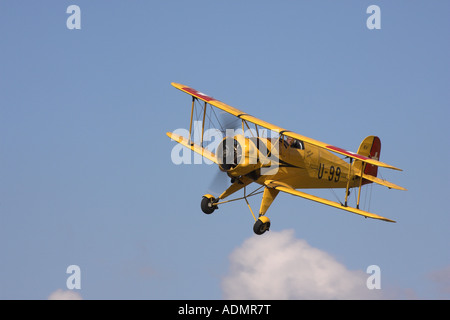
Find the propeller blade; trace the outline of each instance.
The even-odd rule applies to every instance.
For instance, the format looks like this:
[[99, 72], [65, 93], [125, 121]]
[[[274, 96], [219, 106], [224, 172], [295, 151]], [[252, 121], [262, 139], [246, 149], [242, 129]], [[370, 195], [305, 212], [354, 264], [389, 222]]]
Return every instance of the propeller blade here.
[[223, 135], [226, 136], [228, 135], [227, 130], [227, 129], [231, 129], [235, 131], [239, 130], [237, 129], [242, 129], [242, 123], [240, 119], [230, 114], [225, 112], [221, 112], [219, 115], [222, 130], [221, 130]]
[[221, 194], [228, 188], [230, 184], [230, 180], [227, 174], [226, 173], [219, 170], [218, 169], [212, 180], [208, 189], [208, 193], [212, 195], [217, 198], [220, 194]]

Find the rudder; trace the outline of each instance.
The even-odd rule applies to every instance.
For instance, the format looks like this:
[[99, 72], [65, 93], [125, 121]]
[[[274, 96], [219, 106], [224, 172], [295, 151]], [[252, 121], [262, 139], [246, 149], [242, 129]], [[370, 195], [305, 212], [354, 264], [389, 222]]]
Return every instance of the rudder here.
[[[380, 156], [381, 148], [381, 142], [378, 136], [367, 136], [361, 143], [358, 149], [357, 154], [368, 157], [372, 159], [379, 160]], [[365, 168], [364, 173], [375, 177], [377, 176], [378, 167], [367, 163]], [[355, 161], [353, 167], [356, 172], [360, 172], [362, 163], [361, 161]]]

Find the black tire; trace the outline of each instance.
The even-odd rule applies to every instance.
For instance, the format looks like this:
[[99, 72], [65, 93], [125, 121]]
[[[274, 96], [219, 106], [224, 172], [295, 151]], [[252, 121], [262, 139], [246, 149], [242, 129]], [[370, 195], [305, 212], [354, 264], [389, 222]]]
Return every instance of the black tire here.
[[201, 203], [201, 207], [202, 211], [206, 214], [212, 214], [217, 207], [217, 206], [213, 204], [214, 198], [211, 198], [203, 197]]
[[270, 222], [265, 223], [258, 219], [255, 223], [253, 229], [254, 233], [258, 235], [262, 235], [263, 234], [267, 231], [269, 230], [270, 226]]

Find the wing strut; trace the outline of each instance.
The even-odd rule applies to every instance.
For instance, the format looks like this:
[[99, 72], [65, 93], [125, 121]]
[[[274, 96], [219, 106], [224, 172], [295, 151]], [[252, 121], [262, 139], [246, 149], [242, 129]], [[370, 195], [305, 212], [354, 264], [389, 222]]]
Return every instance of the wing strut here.
[[351, 168], [352, 166], [353, 158], [350, 158], [349, 165], [347, 180], [346, 190], [345, 197], [345, 205], [343, 206], [347, 207], [347, 203], [349, 191], [350, 181]]
[[201, 144], [200, 144], [203, 149], [203, 145], [204, 131], [205, 120], [206, 112], [207, 102], [205, 102], [204, 105], [203, 119], [202, 124], [201, 142]]
[[363, 178], [363, 174], [367, 163], [363, 162], [361, 168], [360, 176], [360, 180], [358, 192], [357, 203], [356, 208], [359, 209], [360, 199], [362, 184]]
[[[195, 104], [195, 101], [199, 99], [193, 96], [192, 97], [191, 115], [190, 117], [189, 136], [188, 141], [189, 139], [189, 143], [192, 147], [193, 144], [192, 139], [192, 127]], [[203, 118], [202, 125], [201, 138], [200, 147], [204, 148], [203, 147], [204, 130], [206, 114], [207, 103], [205, 100], [203, 110]]]
[[191, 145], [192, 129], [192, 125], [194, 109], [195, 101], [196, 98], [193, 95], [192, 97], [192, 104], [190, 120], [189, 138], [189, 144]]

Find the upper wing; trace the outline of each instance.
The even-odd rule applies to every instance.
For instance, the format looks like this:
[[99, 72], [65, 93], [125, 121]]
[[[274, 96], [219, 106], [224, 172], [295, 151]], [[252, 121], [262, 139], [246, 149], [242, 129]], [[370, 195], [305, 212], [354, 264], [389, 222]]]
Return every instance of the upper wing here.
[[277, 181], [271, 180], [267, 180], [265, 183], [266, 186], [281, 191], [300, 197], [340, 209], [370, 218], [382, 220], [390, 222], [395, 222], [395, 221], [369, 212], [354, 208], [342, 205], [342, 204], [332, 201], [319, 197], [308, 194], [294, 189], [288, 185]]
[[284, 130], [283, 128], [276, 126], [264, 121], [254, 117], [242, 111], [228, 105], [214, 98], [196, 90], [187, 86], [181, 84], [175, 83], [171, 83], [174, 87], [190, 95], [208, 103], [214, 106], [243, 120], [248, 121], [271, 130], [280, 132]]
[[356, 153], [339, 148], [317, 140], [301, 135], [266, 122], [250, 115], [226, 104], [210, 96], [184, 85], [176, 83], [170, 83], [176, 88], [212, 105], [241, 119], [280, 133], [281, 134], [285, 135], [322, 148], [327, 150], [333, 152], [377, 166], [402, 171], [401, 169], [387, 164], [380, 161], [363, 156]]

